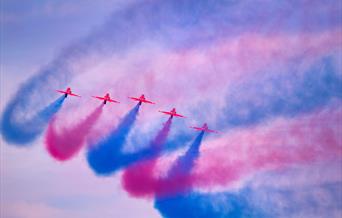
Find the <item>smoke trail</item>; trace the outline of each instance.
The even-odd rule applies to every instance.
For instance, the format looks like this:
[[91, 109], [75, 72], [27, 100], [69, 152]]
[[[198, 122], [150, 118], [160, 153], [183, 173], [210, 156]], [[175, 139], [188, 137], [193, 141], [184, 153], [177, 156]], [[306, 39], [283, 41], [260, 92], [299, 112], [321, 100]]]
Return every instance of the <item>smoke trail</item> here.
[[150, 144], [150, 146], [155, 152], [157, 154], [161, 152], [162, 147], [166, 141], [167, 138], [169, 133], [172, 122], [172, 118], [170, 117], [164, 125], [162, 129], [159, 132], [155, 138]]
[[138, 103], [122, 120], [119, 124], [117, 128], [112, 131], [107, 137], [95, 145], [91, 145], [87, 153], [87, 160], [89, 165], [93, 170], [96, 173], [100, 175], [107, 175], [115, 171], [118, 167], [118, 161], [120, 161], [120, 157], [121, 151], [126, 140], [127, 136], [132, 128], [136, 120], [137, 115], [139, 111], [140, 106]]
[[233, 182], [264, 170], [284, 168], [293, 165], [303, 165], [310, 164], [325, 160], [331, 160], [340, 161], [342, 156], [342, 143], [339, 131], [342, 121], [342, 112], [340, 104], [333, 104], [330, 109], [294, 120], [279, 121], [267, 126], [249, 129], [230, 134], [220, 139], [215, 140], [210, 144], [215, 148], [206, 150], [201, 156], [197, 164], [196, 173], [193, 174], [193, 184], [197, 187], [206, 187], [230, 185]]
[[152, 196], [162, 197], [170, 195], [175, 195], [190, 189], [191, 187], [191, 181], [189, 175], [190, 172], [194, 166], [195, 162], [199, 155], [199, 148], [203, 138], [204, 132], [201, 132], [195, 139], [186, 152], [186, 153], [178, 158], [167, 174], [165, 178], [154, 177], [153, 170], [158, 158], [141, 163], [140, 163], [125, 170], [122, 179], [123, 188], [133, 196], [138, 197], [154, 197]]
[[[140, 187], [135, 189], [131, 192], [128, 192], [133, 196], [139, 197], [146, 196], [150, 197], [150, 193], [154, 193], [152, 189], [157, 185], [155, 180], [152, 175], [158, 158], [154, 158], [150, 159], [136, 163], [126, 169], [122, 178], [122, 185], [126, 190], [130, 190], [130, 187]], [[162, 147], [165, 143], [170, 130], [171, 123], [173, 119], [169, 118], [157, 135], [151, 142], [149, 148], [152, 148], [153, 157], [160, 155], [161, 151], [162, 151]]]
[[[293, 74], [288, 74], [277, 76], [269, 76], [263, 79], [253, 80], [239, 85], [230, 91], [227, 97], [227, 104], [223, 111], [221, 119], [217, 121], [219, 125], [225, 128], [241, 126], [248, 126], [260, 123], [278, 116], [293, 117], [305, 113], [313, 111], [320, 107], [328, 104], [334, 98], [342, 99], [342, 78], [339, 74], [336, 68], [337, 66], [331, 58], [323, 58], [308, 70], [302, 74], [298, 74], [295, 78]], [[225, 122], [220, 121], [225, 120]]]
[[62, 96], [52, 103], [44, 108], [39, 112], [35, 116], [28, 120], [15, 120], [15, 117], [12, 116], [12, 114], [17, 112], [15, 107], [16, 107], [15, 102], [11, 102], [4, 111], [1, 123], [1, 129], [2, 135], [5, 141], [9, 143], [18, 145], [22, 146], [26, 145], [34, 140], [43, 132], [45, 127], [51, 118], [58, 112], [62, 105], [66, 97]]
[[[252, 184], [246, 185], [241, 189], [232, 191], [213, 193], [202, 193], [197, 191], [182, 193], [172, 196], [164, 196], [155, 200], [154, 207], [159, 210], [162, 216], [166, 218], [199, 217], [197, 218], [216, 217], [241, 217], [241, 218], [254, 217], [338, 217], [341, 212], [340, 210], [341, 198], [338, 193], [341, 193], [341, 175], [335, 173], [341, 170], [340, 160], [334, 164], [330, 163], [335, 159], [331, 159], [327, 163], [323, 162], [313, 165], [312, 163], [298, 167], [299, 166], [285, 170], [271, 172], [269, 176], [263, 174], [258, 176], [252, 177]], [[217, 175], [209, 173], [214, 170], [209, 167], [205, 176], [209, 180]], [[323, 134], [318, 137], [328, 144], [323, 148], [327, 149], [331, 140], [326, 139]], [[216, 172], [224, 176], [229, 175], [226, 170]], [[317, 123], [310, 122], [310, 128], [323, 121], [319, 119]], [[233, 161], [222, 151], [222, 156], [229, 161]], [[282, 159], [278, 160], [278, 156], [273, 156], [274, 161], [282, 162]], [[241, 171], [238, 163], [232, 167], [238, 167], [237, 171]], [[222, 160], [218, 159], [216, 165], [222, 164]], [[255, 162], [249, 158], [245, 161]], [[282, 151], [289, 148], [282, 147]], [[243, 156], [239, 152], [236, 156]], [[236, 152], [235, 148], [230, 151]], [[327, 127], [334, 127], [328, 124]], [[307, 155], [311, 156], [310, 151]], [[299, 127], [304, 128], [300, 124]]]
[[94, 110], [94, 111], [78, 124], [72, 128], [68, 129], [63, 128], [60, 134], [58, 134], [54, 126], [56, 118], [53, 118], [48, 127], [45, 141], [46, 143], [46, 147], [50, 155], [56, 159], [62, 161], [68, 160], [78, 153], [82, 147], [88, 134], [102, 113], [103, 105], [102, 103], [101, 105]]
[[184, 155], [179, 157], [168, 173], [167, 178], [171, 178], [179, 176], [184, 176], [188, 174], [191, 170], [193, 167], [195, 162], [199, 155], [199, 150], [204, 134], [203, 130], [195, 139], [188, 149]]
[[191, 181], [191, 177], [189, 175], [191, 171], [194, 167], [196, 161], [200, 154], [199, 150], [204, 134], [203, 130], [195, 139], [188, 149], [184, 155], [179, 157], [169, 171], [166, 178], [163, 178], [160, 182], [160, 184], [157, 190], [157, 194], [158, 198], [170, 195], [174, 195], [176, 194], [183, 193], [190, 190], [192, 185]]
[[239, 218], [250, 218], [248, 217], [262, 218], [266, 216], [262, 208], [256, 208], [249, 204], [247, 198], [243, 195], [237, 195], [233, 193], [222, 193], [208, 194], [198, 193], [194, 193], [190, 193], [183, 195], [170, 196], [168, 197], [157, 199], [154, 204], [154, 207], [161, 213], [162, 217], [167, 218], [183, 218], [187, 217], [206, 218], [211, 217], [224, 218], [228, 217]]
[[[156, 199], [154, 206], [161, 213], [162, 217], [169, 218], [198, 217], [196, 218], [217, 217], [232, 217], [236, 218], [259, 217], [339, 217], [342, 200], [340, 194], [342, 190], [341, 181], [341, 176], [336, 175], [336, 171], [341, 169], [339, 161], [337, 167], [329, 163], [328, 168], [336, 168], [327, 173], [321, 171], [327, 171], [326, 166], [322, 169], [317, 169], [317, 165], [309, 167], [316, 168], [312, 171], [306, 166], [299, 171], [287, 170], [284, 177], [284, 171], [276, 173], [268, 173], [255, 178], [248, 184], [239, 190], [213, 193], [206, 193], [195, 191], [191, 193], [182, 194]], [[316, 177], [324, 178], [322, 181]]]
[[[170, 118], [164, 125], [163, 129], [159, 133], [153, 141], [152, 141], [148, 147], [133, 153], [128, 153], [122, 152], [122, 146], [125, 142], [120, 142], [122, 140], [118, 140], [120, 143], [115, 144], [115, 143], [110, 146], [106, 146], [101, 149], [90, 149], [87, 156], [89, 165], [93, 168], [96, 173], [100, 175], [107, 175], [116, 171], [122, 168], [130, 165], [138, 161], [140, 161], [155, 157], [157, 155], [161, 152], [161, 147], [165, 142], [169, 132], [172, 121]], [[108, 156], [108, 151], [110, 153]]]

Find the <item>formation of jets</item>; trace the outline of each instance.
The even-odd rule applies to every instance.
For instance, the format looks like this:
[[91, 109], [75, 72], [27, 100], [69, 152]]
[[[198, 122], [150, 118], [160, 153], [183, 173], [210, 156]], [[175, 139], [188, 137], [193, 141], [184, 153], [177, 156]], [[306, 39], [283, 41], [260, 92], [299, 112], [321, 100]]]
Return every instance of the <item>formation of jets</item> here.
[[[120, 102], [115, 100], [110, 97], [109, 93], [106, 93], [106, 95], [102, 97], [100, 96], [93, 96], [91, 97], [101, 100], [105, 105], [107, 102], [116, 103], [120, 103]], [[170, 116], [171, 120], [174, 117], [185, 118], [187, 117], [177, 113], [176, 108], [174, 108], [170, 111], [159, 111], [159, 112]], [[143, 103], [151, 104], [155, 104], [155, 103], [151, 101], [146, 99], [144, 95], [142, 95], [138, 98], [136, 97], [128, 97], [132, 100], [140, 102], [137, 104], [141, 105]], [[200, 131], [211, 133], [220, 133], [217, 131], [209, 129], [207, 123], [204, 123], [202, 127], [190, 127], [190, 128]], [[65, 98], [69, 95], [71, 96], [80, 97], [82, 96], [76, 94], [72, 92], [70, 87], [68, 87], [65, 91], [61, 90], [56, 90], [57, 92], [62, 93], [64, 94]]]

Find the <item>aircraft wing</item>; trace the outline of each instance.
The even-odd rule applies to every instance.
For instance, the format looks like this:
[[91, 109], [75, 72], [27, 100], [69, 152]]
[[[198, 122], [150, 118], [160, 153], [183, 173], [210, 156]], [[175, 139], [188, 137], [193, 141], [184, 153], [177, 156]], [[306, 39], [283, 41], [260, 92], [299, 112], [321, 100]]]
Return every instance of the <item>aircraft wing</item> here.
[[79, 97], [80, 97], [82, 96], [72, 93], [67, 94], [69, 95]]
[[169, 115], [174, 115], [172, 113], [164, 111], [159, 111], [159, 112]]
[[107, 101], [115, 103], [121, 103], [117, 101], [112, 99], [111, 99], [107, 100]]
[[185, 116], [178, 114], [174, 114], [170, 113], [174, 116], [185, 118]]
[[151, 104], [155, 104], [155, 103], [148, 100], [143, 100], [142, 102]]
[[205, 130], [208, 132], [215, 133], [220, 133], [218, 131], [207, 129], [209, 130]]
[[220, 133], [218, 131], [207, 129], [200, 127], [189, 127], [194, 129], [195, 129], [195, 130], [208, 132], [213, 133]]
[[105, 98], [97, 96], [91, 96], [93, 97], [101, 100], [105, 100]]
[[140, 101], [140, 99], [139, 98], [131, 97], [127, 97], [129, 98], [136, 101]]
[[205, 129], [198, 127], [189, 127], [195, 129], [196, 130], [203, 131]]
[[159, 111], [159, 112], [169, 115], [178, 117], [187, 118], [185, 116], [175, 113], [164, 111]]

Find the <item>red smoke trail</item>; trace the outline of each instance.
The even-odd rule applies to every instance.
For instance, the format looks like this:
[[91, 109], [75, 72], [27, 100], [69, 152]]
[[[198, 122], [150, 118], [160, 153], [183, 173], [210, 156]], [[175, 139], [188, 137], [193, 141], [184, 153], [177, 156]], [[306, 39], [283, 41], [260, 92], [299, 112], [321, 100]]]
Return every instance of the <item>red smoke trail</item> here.
[[[209, 188], [222, 185], [223, 186], [228, 185], [235, 181], [263, 170], [278, 169], [294, 165], [310, 164], [314, 162], [335, 159], [340, 159], [342, 156], [342, 139], [339, 131], [342, 121], [342, 111], [338, 109], [325, 111], [300, 118], [287, 120], [277, 121], [272, 125], [264, 127], [259, 127], [238, 131], [211, 142], [210, 146], [206, 150], [202, 151], [193, 171], [187, 176], [165, 179], [162, 175], [158, 175], [158, 172], [165, 172], [165, 170], [156, 168], [157, 158], [130, 168], [126, 170], [123, 176], [123, 186], [132, 196], [139, 197], [163, 197], [165, 194], [170, 195], [179, 193], [192, 187]], [[170, 165], [174, 165], [173, 161]]]
[[231, 135], [225, 138], [220, 139], [213, 143], [216, 148], [209, 149], [200, 157], [196, 170], [192, 176], [193, 180], [193, 184], [197, 187], [204, 187], [222, 185], [227, 185], [241, 178], [262, 170], [277, 169], [293, 165], [304, 165], [319, 161], [341, 159], [342, 155], [342, 137], [339, 131], [342, 126], [342, 109], [334, 109], [312, 114], [295, 120], [284, 121], [265, 128], [256, 128]]
[[[185, 154], [181, 156], [173, 163], [166, 176], [157, 180], [153, 176], [153, 171], [158, 158], [149, 161], [139, 165], [139, 166], [128, 169], [124, 172], [122, 180], [123, 185], [128, 192], [132, 195], [136, 197], [153, 197], [154, 193], [158, 198], [167, 196], [182, 192], [183, 193], [190, 190], [191, 184], [191, 179], [189, 175], [199, 155], [199, 148], [201, 144], [204, 133], [205, 132], [201, 132], [195, 139]], [[145, 194], [149, 192], [149, 194]]]
[[102, 112], [103, 104], [102, 106], [97, 107], [94, 111], [83, 120], [71, 129], [67, 129], [63, 128], [59, 134], [57, 132], [54, 126], [56, 119], [57, 118], [53, 118], [48, 127], [46, 138], [45, 143], [46, 141], [46, 147], [50, 155], [56, 159], [62, 161], [68, 160], [78, 153], [85, 141], [87, 135], [100, 116]]
[[154, 149], [156, 153], [159, 153], [161, 150], [164, 143], [165, 143], [169, 133], [172, 122], [172, 118], [170, 117], [164, 125], [162, 129], [159, 132], [155, 138], [150, 144], [150, 146]]
[[[149, 196], [149, 193], [154, 192], [153, 188], [156, 184], [155, 178], [152, 178], [153, 171], [157, 162], [157, 159], [150, 159], [145, 161], [139, 162], [133, 165], [126, 170], [123, 177], [122, 184], [125, 188], [133, 186], [134, 187], [138, 186], [140, 188], [135, 191], [137, 192], [131, 193], [133, 196], [140, 197], [145, 196], [146, 192]], [[154, 149], [153, 154], [159, 156], [162, 149], [162, 146], [166, 141], [170, 128], [172, 122], [172, 118], [169, 118], [157, 135], [149, 145]], [[135, 178], [143, 178], [143, 180], [135, 180]]]

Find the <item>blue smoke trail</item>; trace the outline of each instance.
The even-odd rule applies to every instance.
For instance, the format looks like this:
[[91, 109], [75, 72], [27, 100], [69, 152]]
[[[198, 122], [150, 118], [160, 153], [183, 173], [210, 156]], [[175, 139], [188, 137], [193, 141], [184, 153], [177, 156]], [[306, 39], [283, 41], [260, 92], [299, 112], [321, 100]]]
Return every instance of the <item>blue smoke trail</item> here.
[[154, 206], [161, 214], [165, 218], [185, 218], [189, 217], [204, 218], [210, 217], [221, 218], [231, 217], [238, 218], [248, 218], [253, 217], [257, 218], [294, 217], [334, 217], [339, 213], [342, 200], [339, 194], [342, 190], [342, 182], [329, 182], [322, 184], [296, 187], [280, 188], [273, 187], [247, 186], [237, 192], [200, 193], [196, 192], [167, 197], [155, 201]]
[[[240, 126], [247, 126], [257, 124], [273, 118], [277, 116], [292, 117], [308, 112], [325, 105], [328, 104], [331, 99], [335, 98], [342, 99], [342, 78], [338, 75], [331, 58], [324, 58], [319, 62], [310, 68], [303, 76], [298, 78], [295, 74], [288, 74], [280, 76], [272, 76], [259, 81], [252, 81], [238, 86], [229, 92], [230, 93], [227, 97], [227, 105], [224, 109], [220, 120], [225, 120], [225, 122], [218, 121], [217, 125], [223, 128], [232, 128]], [[244, 96], [250, 96], [250, 98], [244, 98]], [[268, 87], [266, 90], [264, 87]]]
[[232, 193], [217, 193], [213, 194], [191, 193], [191, 194], [172, 196], [164, 198], [158, 199], [155, 202], [154, 207], [159, 210], [163, 218], [189, 218], [187, 217], [206, 218], [210, 217], [213, 218], [225, 218], [229, 217], [236, 218], [251, 218], [249, 217], [258, 218], [262, 218], [266, 215], [261, 211], [249, 205], [248, 200], [242, 195], [236, 195]]
[[6, 142], [19, 145], [25, 145], [31, 142], [37, 138], [44, 130], [47, 124], [54, 114], [58, 112], [62, 105], [66, 97], [62, 96], [43, 109], [39, 112], [31, 119], [26, 121], [16, 120], [11, 115], [16, 112], [16, 106], [15, 102], [11, 102], [6, 108], [3, 115], [1, 122], [1, 132], [3, 137]]
[[195, 162], [198, 158], [200, 154], [199, 149], [204, 135], [204, 131], [201, 131], [200, 133], [191, 144], [186, 153], [178, 158], [177, 159], [171, 168], [168, 172], [166, 177], [161, 179], [160, 184], [162, 184], [156, 194], [158, 200], [160, 199], [186, 193], [187, 192], [191, 191], [192, 187], [191, 183], [191, 179], [189, 175], [192, 169], [194, 168]]
[[[195, 191], [162, 198], [156, 199], [154, 206], [161, 214], [165, 218], [177, 218], [194, 217], [198, 218], [213, 217], [232, 217], [236, 218], [263, 217], [268, 217], [272, 218], [279, 217], [336, 217], [336, 214], [340, 214], [340, 207], [342, 200], [340, 194], [342, 190], [342, 183], [340, 179], [336, 179], [334, 172], [340, 169], [340, 164], [334, 164], [326, 163], [335, 170], [325, 173], [321, 172], [325, 169], [315, 166], [300, 168], [295, 167], [282, 171], [273, 171], [259, 174], [238, 190], [210, 193]], [[310, 169], [319, 174], [316, 175], [325, 175], [323, 180], [315, 176], [303, 184], [303, 176], [307, 174]]]
[[139, 111], [140, 106], [138, 103], [122, 120], [119, 124], [117, 128], [106, 138], [95, 145], [91, 145], [87, 153], [87, 160], [89, 165], [94, 171], [96, 173], [100, 175], [106, 175], [110, 174], [116, 170], [118, 162], [122, 161], [121, 156], [121, 151], [126, 140], [127, 136], [131, 130], [136, 120], [137, 115]]
[[194, 164], [200, 153], [199, 150], [204, 134], [202, 130], [198, 136], [197, 136], [184, 155], [180, 156], [175, 162], [171, 169], [169, 171], [166, 179], [171, 179], [175, 177], [182, 176], [187, 176], [190, 172], [194, 166]]
[[138, 161], [144, 160], [148, 158], [152, 158], [161, 152], [162, 148], [160, 147], [164, 144], [171, 126], [172, 120], [170, 119], [165, 123], [163, 127], [155, 138], [148, 147], [133, 153], [126, 153], [122, 151], [123, 146], [125, 142], [126, 138], [134, 123], [140, 105], [138, 104], [135, 108], [128, 113], [120, 124], [118, 128], [106, 139], [100, 142], [96, 145], [90, 147], [87, 154], [87, 158], [89, 166], [93, 169], [96, 174], [105, 176], [109, 175], [122, 168], [130, 165]]

